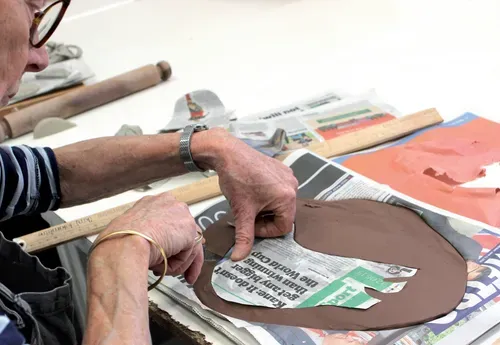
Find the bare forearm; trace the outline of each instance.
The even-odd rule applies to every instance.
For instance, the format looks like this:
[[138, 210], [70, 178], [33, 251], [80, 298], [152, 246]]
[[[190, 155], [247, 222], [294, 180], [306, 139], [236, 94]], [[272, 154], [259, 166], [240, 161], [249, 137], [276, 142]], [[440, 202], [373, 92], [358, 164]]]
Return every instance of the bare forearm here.
[[150, 244], [140, 237], [130, 236], [120, 239], [108, 240], [100, 244], [92, 254], [89, 262], [88, 277], [88, 320], [83, 345], [142, 345], [151, 344], [149, 328], [148, 309], [147, 278]]
[[[171, 177], [187, 173], [179, 157], [179, 144], [180, 134], [163, 134], [161, 135], [99, 138], [73, 144], [54, 150], [59, 167], [61, 190], [61, 207], [67, 207], [89, 202], [114, 195], [146, 184], [164, 178]], [[219, 129], [196, 134], [192, 140], [193, 155], [198, 153], [202, 165], [204, 160], [211, 161], [220, 153], [221, 140], [214, 139], [214, 133], [221, 133]]]
[[183, 168], [177, 154], [178, 146], [177, 141], [178, 135], [172, 134], [168, 135], [116, 137], [101, 138], [80, 142], [54, 150], [59, 167], [61, 190], [61, 206], [66, 207], [93, 201], [126, 191], [164, 177], [177, 175], [183, 173]]

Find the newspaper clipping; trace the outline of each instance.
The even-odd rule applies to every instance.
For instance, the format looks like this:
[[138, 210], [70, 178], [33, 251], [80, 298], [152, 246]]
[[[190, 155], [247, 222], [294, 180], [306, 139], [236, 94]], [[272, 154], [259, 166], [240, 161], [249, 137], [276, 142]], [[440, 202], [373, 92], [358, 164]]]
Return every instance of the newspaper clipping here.
[[282, 238], [275, 238], [257, 241], [249, 257], [242, 261], [236, 263], [226, 259], [215, 267], [212, 282], [215, 291], [222, 299], [241, 304], [263, 306], [273, 308], [305, 308], [323, 305], [333, 305], [346, 308], [367, 309], [381, 301], [364, 292], [366, 287], [385, 293], [397, 293], [405, 286], [406, 282], [390, 283], [383, 280], [387, 278], [411, 277], [418, 271], [411, 268], [319, 253], [300, 246], [294, 239], [293, 232]]

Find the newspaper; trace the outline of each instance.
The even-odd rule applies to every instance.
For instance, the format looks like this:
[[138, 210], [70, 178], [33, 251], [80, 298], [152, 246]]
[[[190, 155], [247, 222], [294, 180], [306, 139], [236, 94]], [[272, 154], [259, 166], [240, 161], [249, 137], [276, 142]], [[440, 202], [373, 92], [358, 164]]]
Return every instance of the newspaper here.
[[380, 100], [374, 91], [354, 96], [341, 96], [332, 92], [295, 103], [295, 104], [248, 116], [230, 124], [230, 131], [238, 134], [235, 136], [254, 139], [259, 137], [268, 139], [278, 128], [284, 130], [287, 135], [282, 151], [287, 152], [308, 147], [311, 143], [321, 142], [370, 126], [388, 121], [400, 115], [396, 109]]
[[[211, 312], [211, 322], [216, 324], [218, 320], [229, 321], [244, 334], [250, 333], [260, 344], [306, 344], [333, 344], [335, 339], [348, 339], [352, 344], [385, 345], [393, 344], [404, 345], [413, 344], [426, 345], [469, 344], [479, 339], [481, 335], [497, 324], [499, 320], [500, 285], [499, 281], [500, 269], [498, 253], [500, 252], [500, 233], [498, 229], [477, 221], [466, 218], [421, 202], [393, 190], [387, 185], [379, 184], [344, 167], [335, 162], [330, 162], [305, 150], [299, 150], [290, 155], [285, 162], [293, 171], [299, 183], [298, 197], [331, 200], [359, 198], [376, 200], [410, 208], [419, 214], [427, 222], [450, 242], [467, 261], [470, 268], [467, 291], [460, 306], [448, 315], [439, 319], [416, 327], [374, 332], [365, 332], [342, 330], [321, 330], [287, 326], [252, 323], [224, 316], [203, 306], [194, 293], [191, 286], [186, 284], [182, 277], [166, 277], [162, 289], [170, 289], [187, 298], [194, 304]], [[195, 217], [198, 225], [204, 230], [223, 216], [229, 209], [228, 203], [223, 200]]]
[[331, 305], [348, 308], [367, 309], [381, 301], [364, 292], [366, 287], [385, 293], [396, 293], [402, 290], [407, 282], [390, 283], [383, 280], [387, 278], [412, 277], [418, 269], [395, 265], [379, 263], [353, 258], [342, 257], [318, 253], [296, 244], [293, 232], [284, 237], [256, 241], [251, 254], [245, 260], [235, 263], [227, 257], [215, 267], [212, 282], [215, 292], [223, 299], [240, 304], [278, 308], [306, 308], [323, 305]]
[[271, 157], [274, 157], [284, 151], [285, 143], [287, 139], [287, 135], [286, 131], [280, 128], [273, 128], [274, 132], [273, 133], [268, 126], [263, 133], [264, 129], [260, 128], [256, 131], [252, 131], [253, 124], [242, 131], [242, 127], [231, 123], [229, 126], [229, 131], [235, 136], [253, 148]]
[[334, 91], [330, 91], [322, 94], [298, 101], [287, 105], [257, 113], [245, 116], [245, 119], [250, 121], [263, 120], [277, 119], [279, 118], [294, 117], [298, 115], [310, 114], [315, 112], [319, 109], [330, 106], [344, 99], [347, 95], [343, 92]]
[[197, 90], [188, 93], [179, 98], [175, 105], [172, 119], [159, 133], [165, 133], [178, 131], [191, 124], [204, 124], [210, 127], [222, 127], [253, 148], [271, 157], [306, 147], [315, 142], [320, 142], [354, 131], [390, 120], [400, 115], [396, 109], [380, 100], [373, 90], [356, 96], [352, 96], [338, 92], [329, 92], [303, 100], [287, 106], [239, 118], [233, 112], [227, 111], [220, 98], [213, 92], [209, 90]]

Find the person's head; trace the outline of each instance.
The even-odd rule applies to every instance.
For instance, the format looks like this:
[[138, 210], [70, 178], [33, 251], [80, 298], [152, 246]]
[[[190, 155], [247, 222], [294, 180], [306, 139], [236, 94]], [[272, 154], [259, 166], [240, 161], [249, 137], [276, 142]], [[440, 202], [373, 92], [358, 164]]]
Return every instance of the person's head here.
[[482, 277], [487, 276], [490, 274], [491, 270], [488, 266], [483, 266], [473, 261], [468, 260], [470, 261], [467, 261], [467, 274], [468, 272], [467, 279], [469, 281], [476, 281], [481, 279]]
[[50, 5], [41, 13], [42, 9], [45, 5], [46, 0], [0, 0], [0, 107], [5, 105], [13, 95], [17, 93], [20, 79], [24, 72], [37, 72], [46, 68], [48, 64], [48, 54], [43, 46], [58, 25], [69, 4], [70, 0], [50, 1]]

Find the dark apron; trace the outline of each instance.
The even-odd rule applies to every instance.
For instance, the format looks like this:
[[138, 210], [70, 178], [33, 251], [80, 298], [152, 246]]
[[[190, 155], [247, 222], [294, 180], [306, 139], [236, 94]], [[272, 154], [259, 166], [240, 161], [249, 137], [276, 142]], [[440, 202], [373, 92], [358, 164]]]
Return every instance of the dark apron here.
[[6, 240], [4, 236], [0, 231], [0, 307], [16, 324], [30, 345], [77, 345], [75, 327], [73, 326], [74, 314], [71, 292], [71, 275], [63, 268], [49, 269], [42, 265], [39, 259], [23, 251], [16, 243]]

